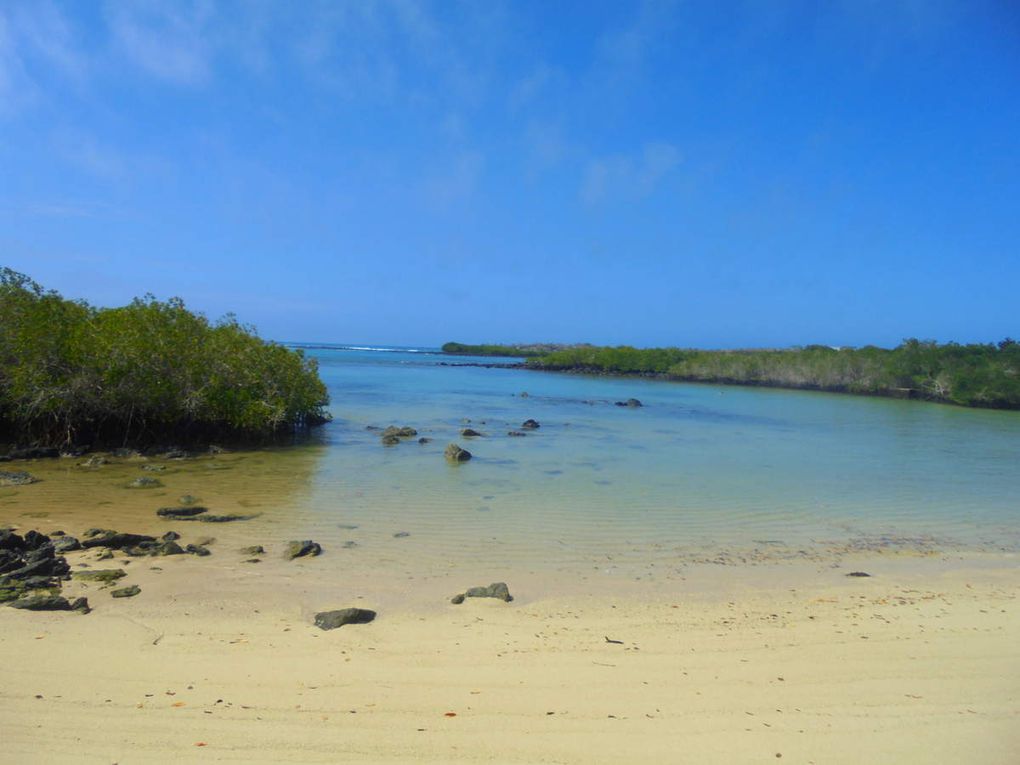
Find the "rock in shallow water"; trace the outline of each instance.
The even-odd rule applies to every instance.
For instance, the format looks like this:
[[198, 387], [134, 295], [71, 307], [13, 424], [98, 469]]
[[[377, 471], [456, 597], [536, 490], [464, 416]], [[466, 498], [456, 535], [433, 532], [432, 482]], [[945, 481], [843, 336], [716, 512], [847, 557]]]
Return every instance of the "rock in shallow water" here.
[[302, 541], [289, 541], [284, 556], [287, 560], [292, 560], [299, 557], [314, 556], [318, 556], [322, 551], [321, 545], [311, 540], [304, 540]]
[[445, 448], [444, 455], [448, 461], [459, 463], [460, 462], [466, 462], [472, 458], [472, 454], [455, 443], [451, 443]]
[[163, 483], [158, 479], [146, 476], [142, 476], [133, 480], [127, 484], [127, 488], [155, 488], [162, 487]]
[[133, 597], [141, 593], [141, 588], [137, 585], [130, 585], [122, 588], [112, 590], [110, 594], [115, 598], [124, 598]]
[[20, 486], [35, 483], [40, 480], [25, 471], [0, 471], [0, 487]]
[[486, 587], [479, 586], [470, 588], [463, 593], [458, 595], [451, 599], [452, 604], [462, 604], [466, 598], [494, 598], [509, 602], [514, 598], [510, 595], [507, 584], [499, 581], [498, 583], [493, 583]]
[[357, 608], [348, 608], [344, 609], [316, 613], [314, 624], [322, 630], [332, 630], [348, 624], [365, 624], [374, 620], [377, 614], [372, 610]]
[[160, 517], [174, 519], [187, 518], [206, 513], [208, 508], [201, 506], [182, 506], [178, 507], [165, 507], [157, 509], [156, 514]]
[[528, 419], [522, 423], [521, 428], [526, 429], [537, 429], [541, 426], [536, 420], [532, 419]]

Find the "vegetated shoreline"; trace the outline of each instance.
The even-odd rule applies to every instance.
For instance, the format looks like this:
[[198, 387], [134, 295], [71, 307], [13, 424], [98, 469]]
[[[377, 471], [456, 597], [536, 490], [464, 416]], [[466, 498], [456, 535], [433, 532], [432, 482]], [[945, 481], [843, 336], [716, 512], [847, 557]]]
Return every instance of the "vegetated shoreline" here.
[[[600, 347], [588, 345], [567, 346], [527, 358], [520, 366], [527, 369], [620, 377], [634, 377], [680, 382], [760, 387], [918, 400], [976, 408], [1020, 410], [1020, 343], [1008, 338], [997, 344], [958, 345], [908, 339], [892, 350], [870, 346], [859, 348], [836, 348], [818, 345], [780, 350], [707, 351], [673, 348]], [[482, 355], [514, 356], [519, 345], [483, 346], [500, 352]], [[458, 348], [457, 355], [469, 353], [473, 346], [452, 343]]]
[[100, 449], [187, 449], [218, 444], [233, 446], [257, 445], [290, 440], [329, 420], [327, 389], [318, 374], [316, 361], [282, 345], [260, 339], [254, 330], [230, 315], [214, 323], [187, 309], [179, 297], [163, 302], [149, 295], [118, 308], [98, 308], [80, 300], [69, 300], [9, 268], [0, 268], [0, 444], [11, 444], [11, 450], [31, 456], [51, 456], [53, 451], [74, 454]]

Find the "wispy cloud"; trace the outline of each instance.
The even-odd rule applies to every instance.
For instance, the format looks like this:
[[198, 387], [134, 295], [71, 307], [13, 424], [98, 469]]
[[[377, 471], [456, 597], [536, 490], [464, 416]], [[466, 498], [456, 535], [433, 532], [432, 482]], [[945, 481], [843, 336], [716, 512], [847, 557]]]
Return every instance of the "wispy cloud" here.
[[673, 146], [666, 143], [648, 143], [638, 155], [616, 155], [594, 159], [588, 163], [580, 191], [580, 197], [585, 204], [594, 205], [612, 199], [638, 199], [646, 197], [653, 193], [660, 182], [681, 163], [681, 153]]
[[114, 45], [131, 62], [147, 73], [161, 79], [181, 85], [200, 85], [210, 77], [212, 50], [207, 25], [213, 14], [213, 5], [200, 0], [189, 2], [182, 0], [171, 2], [156, 0], [114, 0], [106, 4], [106, 15]]
[[39, 99], [41, 95], [39, 81], [53, 71], [79, 85], [84, 80], [89, 64], [76, 39], [72, 26], [58, 7], [48, 0], [39, 0], [35, 2], [12, 2], [0, 8], [0, 114], [9, 114]]

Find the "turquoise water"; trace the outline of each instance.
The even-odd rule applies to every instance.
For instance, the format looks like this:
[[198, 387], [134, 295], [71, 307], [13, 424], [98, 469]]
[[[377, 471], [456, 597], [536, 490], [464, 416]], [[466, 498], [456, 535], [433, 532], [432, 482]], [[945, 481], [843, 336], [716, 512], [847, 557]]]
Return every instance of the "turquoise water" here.
[[[542, 556], [560, 563], [648, 553], [653, 550], [749, 549], [810, 550], [898, 547], [1020, 550], [1020, 413], [973, 410], [916, 402], [802, 392], [619, 379], [443, 364], [498, 361], [407, 352], [312, 348], [330, 390], [335, 421], [323, 430], [311, 489], [298, 513], [308, 533], [340, 535], [403, 530], [429, 542], [427, 553], [437, 559]], [[384, 447], [370, 426], [411, 425], [432, 442]], [[451, 441], [470, 449], [475, 459], [460, 465], [447, 465], [442, 450]], [[528, 417], [540, 421], [541, 428], [520, 439], [506, 436]], [[633, 396], [646, 406], [633, 410], [612, 405]], [[469, 440], [458, 434], [468, 424], [486, 436]]]

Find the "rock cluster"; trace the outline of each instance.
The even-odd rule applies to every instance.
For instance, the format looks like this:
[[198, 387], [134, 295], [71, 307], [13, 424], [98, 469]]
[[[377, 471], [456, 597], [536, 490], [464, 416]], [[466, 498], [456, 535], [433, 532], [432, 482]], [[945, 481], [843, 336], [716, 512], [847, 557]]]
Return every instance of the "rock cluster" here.
[[466, 598], [494, 598], [509, 602], [513, 600], [509, 592], [507, 584], [503, 582], [498, 582], [485, 586], [471, 587], [463, 593], [455, 596], [450, 600], [454, 604], [462, 604]]
[[7, 603], [15, 607], [30, 610], [75, 610], [86, 613], [89, 609], [86, 598], [80, 598], [72, 602], [59, 595], [61, 581], [68, 578], [70, 568], [65, 558], [57, 554], [56, 546], [48, 536], [33, 530], [22, 536], [9, 529], [2, 529], [0, 533], [0, 603]]

